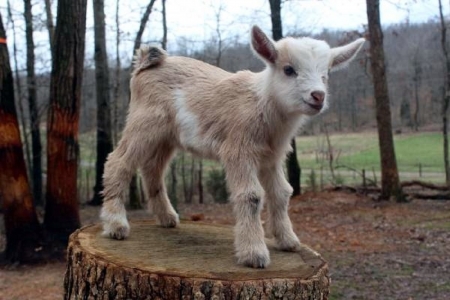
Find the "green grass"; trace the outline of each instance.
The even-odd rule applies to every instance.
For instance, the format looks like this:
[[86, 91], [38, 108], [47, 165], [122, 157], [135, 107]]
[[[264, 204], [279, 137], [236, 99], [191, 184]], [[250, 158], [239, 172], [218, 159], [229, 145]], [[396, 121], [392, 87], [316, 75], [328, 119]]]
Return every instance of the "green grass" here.
[[[444, 183], [443, 150], [443, 139], [440, 133], [432, 132], [434, 133], [421, 133], [401, 135], [394, 136], [394, 140], [397, 162], [401, 180], [419, 179], [439, 183]], [[365, 168], [367, 176], [372, 178], [377, 177], [379, 182], [380, 160], [377, 134], [373, 132], [371, 133], [341, 134], [335, 134], [330, 136], [330, 140], [333, 150], [334, 162], [334, 166], [341, 166], [335, 170], [339, 176], [343, 179], [345, 183], [352, 183], [360, 181], [360, 175], [347, 171], [351, 168], [360, 172]], [[300, 164], [307, 174], [310, 174], [310, 169], [322, 170], [325, 183], [330, 181], [329, 171], [328, 150], [328, 146], [325, 134], [315, 136], [297, 137], [297, 147]], [[419, 171], [423, 172], [420, 178]]]
[[[409, 136], [396, 136], [394, 140], [397, 161], [400, 171], [417, 171], [421, 163], [422, 168], [430, 172], [443, 172], [443, 160], [442, 137], [436, 133], [426, 133], [422, 134]], [[378, 171], [380, 168], [380, 159], [378, 145], [368, 145], [366, 149], [359, 151], [353, 151], [343, 156], [339, 161], [340, 164], [352, 166], [356, 167], [360, 169], [364, 168], [369, 169], [373, 167]]]

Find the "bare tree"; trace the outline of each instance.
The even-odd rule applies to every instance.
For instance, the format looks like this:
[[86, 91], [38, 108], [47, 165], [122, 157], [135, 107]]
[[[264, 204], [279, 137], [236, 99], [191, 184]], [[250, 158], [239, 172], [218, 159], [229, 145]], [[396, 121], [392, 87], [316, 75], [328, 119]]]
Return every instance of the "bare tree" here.
[[[296, 147], [296, 142], [294, 137], [291, 142], [292, 151], [288, 154], [286, 162], [288, 176], [288, 180], [293, 189], [293, 196], [299, 195], [301, 192], [301, 186], [300, 182], [301, 178], [301, 169], [298, 161]], [[282, 33], [281, 10], [281, 0], [269, 0], [271, 13], [272, 29], [272, 36], [275, 41], [279, 40], [283, 37]]]
[[53, 17], [51, 7], [51, 0], [45, 0], [45, 5], [46, 15], [47, 21], [46, 19], [46, 24], [49, 35], [50, 46], [52, 50], [54, 43], [54, 30], [55, 32], [53, 21]]
[[[150, 15], [152, 11], [154, 4], [156, 0], [150, 0], [149, 4], [148, 4], [144, 13], [141, 19], [140, 26], [135, 39], [134, 44], [133, 50], [133, 54], [134, 56], [134, 51], [140, 48], [142, 37], [144, 31]], [[131, 65], [130, 68], [131, 70]]]
[[166, 0], [162, 0], [162, 16], [163, 32], [163, 36], [161, 45], [164, 50], [166, 50], [167, 46], [167, 31], [166, 6]]
[[13, 52], [15, 81], [15, 85], [17, 93], [17, 105], [18, 103], [20, 121], [22, 128], [22, 135], [25, 147], [25, 155], [28, 168], [27, 167], [27, 172], [28, 176], [31, 176], [32, 163], [31, 160], [30, 147], [27, 134], [27, 124], [25, 115], [25, 111], [23, 105], [23, 100], [24, 96], [22, 90], [21, 78], [20, 77], [18, 65], [18, 52], [16, 40], [16, 29], [14, 20], [11, 9], [10, 1], [8, 0], [7, 7], [8, 17], [12, 25], [13, 37], [14, 35]]
[[104, 0], [93, 0], [94, 21], [95, 45], [94, 57], [95, 61], [96, 87], [97, 113], [97, 142], [96, 175], [93, 198], [88, 204], [95, 205], [102, 205], [103, 199], [101, 192], [102, 190], [102, 178], [105, 164], [108, 154], [112, 151], [113, 147], [111, 124], [109, 81], [109, 71], [106, 47], [105, 25], [104, 4]]
[[421, 59], [419, 56], [419, 46], [417, 46], [412, 62], [413, 68], [413, 76], [412, 78], [414, 87], [414, 91], [415, 109], [413, 115], [413, 122], [414, 130], [417, 131], [419, 130], [419, 115], [420, 109], [419, 92], [420, 84], [421, 86], [422, 72]]
[[4, 220], [6, 236], [6, 247], [3, 257], [6, 261], [13, 261], [26, 262], [34, 259], [36, 253], [35, 249], [39, 247], [40, 229], [33, 201], [23, 156], [22, 144], [20, 134], [15, 105], [14, 86], [12, 73], [9, 61], [8, 49], [6, 43], [6, 34], [3, 25], [2, 17], [0, 14], [0, 127], [0, 170], [0, 198], [3, 202]]
[[170, 164], [170, 172], [171, 186], [169, 192], [169, 198], [175, 210], [177, 210], [178, 204], [177, 185], [178, 180], [177, 179], [177, 159], [173, 159]]
[[277, 41], [283, 37], [282, 32], [281, 10], [281, 0], [269, 0], [271, 15], [272, 31], [272, 35], [273, 39]]
[[380, 23], [379, 0], [367, 0], [367, 11], [370, 39], [371, 46], [370, 47], [372, 75], [374, 87], [374, 92], [376, 104], [376, 115], [381, 161], [382, 189], [380, 199], [387, 200], [393, 197], [398, 201], [404, 200], [399, 182], [399, 178], [395, 154], [392, 131], [390, 106], [386, 76], [386, 71], [383, 44], [383, 34]]
[[449, 160], [448, 125], [448, 113], [450, 102], [450, 56], [447, 41], [447, 30], [443, 14], [442, 5], [441, 0], [437, 0], [439, 1], [439, 11], [441, 27], [441, 43], [442, 49], [445, 59], [445, 94], [442, 100], [442, 107], [443, 135], [444, 165], [446, 178], [446, 182], [447, 186], [450, 186], [450, 171]]
[[199, 200], [199, 204], [203, 204], [204, 203], [203, 180], [203, 163], [202, 159], [199, 159], [198, 177], [198, 186]]
[[50, 105], [48, 113], [47, 126], [47, 187], [44, 226], [47, 230], [59, 240], [66, 241], [71, 233], [80, 226], [78, 195], [77, 190], [77, 172], [79, 151], [78, 136], [79, 113], [84, 62], [85, 34], [86, 30], [86, 12], [87, 0], [58, 0], [57, 21], [55, 31], [50, 89]]
[[26, 40], [27, 58], [26, 62], [28, 94], [28, 101], [30, 116], [31, 137], [32, 145], [32, 182], [34, 199], [35, 203], [41, 205], [42, 204], [42, 148], [40, 134], [40, 123], [39, 110], [37, 104], [37, 92], [35, 70], [35, 61], [33, 33], [33, 22], [31, 0], [24, 0], [24, 12], [26, 28]]

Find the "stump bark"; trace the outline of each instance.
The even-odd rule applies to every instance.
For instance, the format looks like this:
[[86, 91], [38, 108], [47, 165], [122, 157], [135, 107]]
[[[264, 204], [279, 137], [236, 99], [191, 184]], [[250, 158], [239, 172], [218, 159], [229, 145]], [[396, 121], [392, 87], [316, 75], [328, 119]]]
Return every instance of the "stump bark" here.
[[329, 292], [328, 264], [316, 252], [305, 246], [299, 253], [276, 251], [267, 239], [271, 255], [271, 264], [265, 269], [253, 269], [237, 265], [234, 257], [233, 242], [233, 231], [231, 227], [190, 222], [183, 222], [176, 228], [162, 228], [149, 221], [131, 222], [132, 231], [128, 239], [120, 241], [101, 236], [101, 225], [91, 225], [78, 230], [71, 235], [68, 248], [68, 261], [64, 283], [65, 299], [225, 299], [327, 299]]

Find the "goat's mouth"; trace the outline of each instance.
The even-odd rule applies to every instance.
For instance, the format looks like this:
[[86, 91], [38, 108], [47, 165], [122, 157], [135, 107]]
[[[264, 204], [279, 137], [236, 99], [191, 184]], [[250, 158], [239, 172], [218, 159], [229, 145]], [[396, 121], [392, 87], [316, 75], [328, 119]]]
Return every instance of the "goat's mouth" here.
[[323, 108], [323, 104], [313, 104], [308, 102], [304, 100], [302, 101], [307, 104], [307, 105], [315, 110], [319, 111]]

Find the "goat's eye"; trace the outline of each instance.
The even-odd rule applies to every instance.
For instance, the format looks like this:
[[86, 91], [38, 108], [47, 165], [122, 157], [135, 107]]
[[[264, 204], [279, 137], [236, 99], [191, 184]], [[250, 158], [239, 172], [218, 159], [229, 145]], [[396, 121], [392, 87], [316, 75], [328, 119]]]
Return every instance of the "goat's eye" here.
[[292, 66], [285, 66], [283, 69], [286, 76], [293, 76], [297, 75], [297, 74]]

